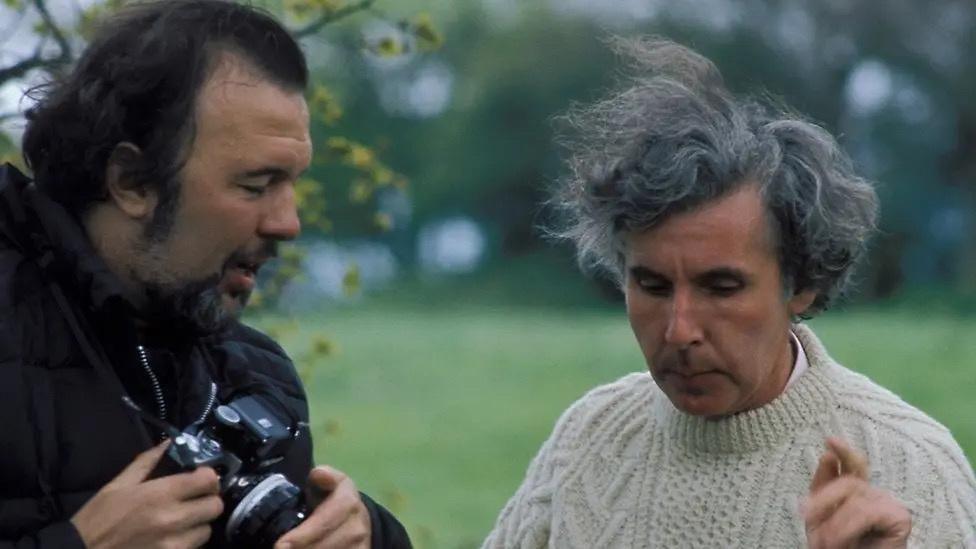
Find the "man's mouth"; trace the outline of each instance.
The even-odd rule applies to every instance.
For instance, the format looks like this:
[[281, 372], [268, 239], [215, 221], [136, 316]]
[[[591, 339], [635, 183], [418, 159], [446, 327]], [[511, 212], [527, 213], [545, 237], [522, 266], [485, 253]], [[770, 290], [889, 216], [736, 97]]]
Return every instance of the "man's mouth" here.
[[265, 260], [244, 260], [230, 263], [223, 275], [221, 286], [223, 286], [222, 290], [232, 295], [249, 294], [255, 288], [257, 274]]
[[238, 262], [235, 267], [236, 269], [253, 278], [256, 277], [257, 273], [261, 266], [263, 262], [245, 262]]

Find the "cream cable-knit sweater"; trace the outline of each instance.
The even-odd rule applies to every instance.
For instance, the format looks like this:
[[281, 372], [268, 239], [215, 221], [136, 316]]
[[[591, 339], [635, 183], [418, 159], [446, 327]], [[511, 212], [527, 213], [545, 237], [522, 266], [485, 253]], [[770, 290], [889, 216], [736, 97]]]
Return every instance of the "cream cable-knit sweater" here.
[[914, 518], [910, 547], [976, 547], [976, 481], [969, 463], [947, 429], [880, 386], [834, 362], [811, 330], [801, 325], [795, 327], [811, 367], [780, 397], [763, 407], [714, 422], [677, 411], [647, 373], [636, 373], [591, 391], [565, 412], [529, 467], [525, 480], [501, 513], [484, 548], [552, 548], [803, 547], [806, 539], [797, 504], [806, 493], [827, 435], [841, 435], [869, 456], [872, 483], [892, 492], [909, 507]]

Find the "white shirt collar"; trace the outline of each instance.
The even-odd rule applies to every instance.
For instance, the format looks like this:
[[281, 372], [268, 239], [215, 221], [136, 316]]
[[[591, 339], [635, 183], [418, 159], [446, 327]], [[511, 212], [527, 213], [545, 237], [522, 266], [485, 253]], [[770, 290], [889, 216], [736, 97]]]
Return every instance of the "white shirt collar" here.
[[802, 345], [798, 338], [796, 336], [791, 329], [790, 335], [793, 346], [796, 352], [796, 358], [794, 364], [793, 370], [786, 385], [787, 389], [809, 368], [809, 363]]

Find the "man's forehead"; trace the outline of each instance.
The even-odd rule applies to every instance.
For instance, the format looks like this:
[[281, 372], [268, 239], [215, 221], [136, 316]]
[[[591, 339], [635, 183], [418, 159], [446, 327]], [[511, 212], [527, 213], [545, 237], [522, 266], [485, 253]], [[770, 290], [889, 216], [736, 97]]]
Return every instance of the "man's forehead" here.
[[213, 73], [197, 97], [196, 120], [198, 137], [217, 131], [220, 139], [232, 138], [236, 135], [270, 134], [304, 141], [308, 140], [309, 117], [307, 105], [301, 92], [286, 90], [265, 78], [256, 70], [247, 68], [241, 63], [227, 64]]
[[224, 109], [245, 105], [254, 106], [259, 101], [268, 101], [272, 95], [278, 104], [289, 104], [307, 117], [307, 109], [302, 92], [298, 90], [290, 90], [278, 84], [264, 72], [245, 58], [232, 52], [217, 52], [211, 69], [197, 97], [198, 112]]
[[752, 185], [744, 185], [738, 189], [718, 198], [710, 200], [693, 208], [670, 215], [653, 228], [638, 234], [646, 234], [652, 241], [676, 236], [703, 237], [711, 235], [720, 235], [731, 232], [742, 234], [751, 233], [766, 226], [768, 216], [767, 209], [757, 188]]
[[223, 50], [215, 53], [211, 62], [211, 66], [206, 77], [203, 89], [210, 87], [237, 86], [255, 86], [268, 81], [267, 77], [264, 72], [247, 59], [240, 55], [230, 51]]
[[745, 186], [725, 196], [706, 203], [695, 209], [673, 215], [654, 228], [641, 232], [624, 233], [623, 240], [630, 260], [652, 262], [663, 259], [662, 254], [678, 253], [687, 258], [694, 257], [706, 263], [714, 262], [732, 265], [740, 259], [759, 253], [773, 254], [770, 216], [757, 188], [750, 185]]

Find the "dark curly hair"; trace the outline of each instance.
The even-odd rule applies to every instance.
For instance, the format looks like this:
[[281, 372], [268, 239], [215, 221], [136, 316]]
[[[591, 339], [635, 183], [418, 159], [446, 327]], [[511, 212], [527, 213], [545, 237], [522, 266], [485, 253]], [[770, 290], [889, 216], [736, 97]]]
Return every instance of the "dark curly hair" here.
[[165, 0], [132, 4], [102, 23], [77, 65], [64, 77], [29, 92], [39, 102], [27, 112], [27, 125], [22, 144], [24, 157], [39, 188], [79, 218], [94, 202], [105, 200], [104, 175], [108, 159], [117, 145], [125, 141], [136, 145], [142, 153], [134, 165], [125, 167], [128, 177], [156, 188], [161, 197], [153, 222], [174, 210], [179, 194], [179, 174], [194, 138], [195, 100], [220, 53], [231, 52], [251, 64], [268, 80], [289, 91], [303, 92], [307, 85], [308, 72], [305, 58], [294, 38], [270, 14], [249, 6], [221, 0]]
[[814, 290], [818, 296], [802, 317], [811, 317], [825, 309], [847, 284], [854, 264], [863, 253], [868, 238], [876, 226], [878, 199], [871, 184], [856, 174], [850, 160], [827, 131], [769, 100], [734, 97], [727, 89], [717, 68], [708, 59], [674, 42], [658, 38], [616, 39], [613, 44], [634, 71], [624, 88], [593, 104], [576, 106], [560, 119], [565, 128], [561, 142], [568, 148], [570, 173], [557, 184], [551, 203], [558, 215], [550, 234], [574, 242], [582, 266], [606, 271], [621, 284], [623, 279], [622, 233], [650, 231], [674, 214], [690, 210], [724, 196], [747, 184], [758, 184], [766, 206], [787, 293]]

